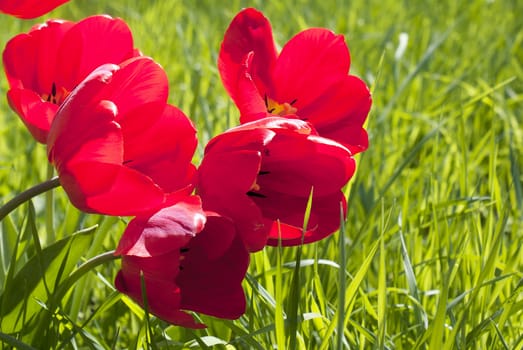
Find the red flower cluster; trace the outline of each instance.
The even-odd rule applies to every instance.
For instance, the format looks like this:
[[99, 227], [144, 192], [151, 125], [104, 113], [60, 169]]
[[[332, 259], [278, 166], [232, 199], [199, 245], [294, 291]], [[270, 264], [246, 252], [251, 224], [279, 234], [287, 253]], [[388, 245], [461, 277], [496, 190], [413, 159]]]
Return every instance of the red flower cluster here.
[[[59, 20], [50, 20], [8, 41], [3, 54], [4, 66], [10, 86], [8, 101], [36, 139], [47, 145], [49, 161], [55, 166], [62, 186], [73, 204], [82, 211], [110, 215], [134, 216], [122, 236], [115, 253], [122, 257], [122, 265], [115, 282], [117, 288], [155, 315], [170, 323], [192, 328], [204, 328], [187, 311], [199, 312], [220, 318], [235, 319], [244, 313], [246, 305], [242, 284], [249, 262], [249, 253], [262, 249], [267, 245], [295, 245], [319, 241], [339, 229], [341, 213], [346, 213], [347, 203], [342, 190], [354, 174], [355, 166], [353, 155], [368, 148], [367, 134], [363, 127], [371, 102], [369, 91], [361, 79], [348, 74], [350, 59], [343, 37], [324, 29], [309, 29], [298, 34], [277, 54], [268, 20], [257, 10], [247, 8], [237, 15], [226, 32], [219, 56], [219, 68], [225, 87], [239, 108], [241, 124], [215, 137], [206, 145], [203, 160], [198, 168], [191, 163], [197, 144], [195, 127], [182, 111], [168, 103], [168, 79], [162, 67], [135, 49], [129, 27], [121, 20], [103, 16], [93, 16], [77, 23]], [[310, 202], [309, 218], [304, 217]]]

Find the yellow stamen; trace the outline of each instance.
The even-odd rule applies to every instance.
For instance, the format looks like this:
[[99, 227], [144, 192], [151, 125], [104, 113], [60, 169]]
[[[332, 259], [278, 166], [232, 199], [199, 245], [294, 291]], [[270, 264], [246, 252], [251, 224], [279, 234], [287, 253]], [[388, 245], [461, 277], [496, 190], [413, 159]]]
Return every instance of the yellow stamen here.
[[70, 93], [71, 92], [67, 90], [63, 87], [59, 88], [57, 91], [56, 86], [53, 82], [52, 88], [50, 94], [42, 94], [41, 97], [44, 101], [50, 102], [59, 105], [63, 102]]
[[291, 114], [296, 114], [297, 110], [297, 108], [292, 106], [292, 104], [287, 102], [281, 103], [281, 104], [269, 98], [266, 99], [267, 111], [272, 114], [275, 115], [283, 116]]

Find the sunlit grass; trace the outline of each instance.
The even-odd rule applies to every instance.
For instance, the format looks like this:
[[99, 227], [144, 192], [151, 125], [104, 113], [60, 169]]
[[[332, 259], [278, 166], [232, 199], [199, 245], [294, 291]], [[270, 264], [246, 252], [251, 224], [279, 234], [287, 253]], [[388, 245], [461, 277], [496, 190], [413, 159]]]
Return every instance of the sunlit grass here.
[[[120, 262], [111, 260], [95, 267], [68, 288], [72, 277], [80, 264], [115, 248], [128, 218], [114, 218], [83, 214], [72, 207], [61, 189], [54, 190], [54, 240], [46, 235], [46, 196], [36, 197], [31, 205], [24, 205], [2, 220], [0, 246], [0, 340], [5, 348], [123, 348], [182, 349], [186, 348], [255, 349], [289, 348], [291, 338], [298, 349], [518, 349], [523, 347], [523, 169], [523, 60], [522, 3], [517, 1], [425, 2], [371, 1], [230, 1], [227, 5], [213, 1], [74, 0], [47, 16], [78, 20], [91, 14], [104, 13], [123, 18], [131, 27], [137, 47], [163, 65], [171, 81], [170, 102], [179, 106], [198, 126], [200, 145], [194, 160], [198, 163], [206, 140], [238, 122], [237, 112], [221, 85], [216, 66], [217, 53], [226, 26], [240, 8], [253, 5], [263, 11], [273, 24], [275, 37], [282, 46], [295, 32], [308, 27], [326, 27], [345, 35], [351, 51], [352, 71], [371, 85], [374, 103], [367, 125], [371, 147], [358, 158], [358, 172], [351, 184], [348, 215], [342, 233], [303, 248], [267, 248], [251, 256], [251, 263], [244, 287], [247, 297], [247, 312], [237, 321], [227, 321], [199, 315], [209, 328], [197, 332], [165, 324], [151, 315], [147, 323], [144, 311], [129, 299], [115, 292], [113, 281]], [[4, 203], [16, 194], [47, 179], [46, 147], [36, 144], [4, 100], [0, 105], [0, 202]], [[1, 16], [0, 44], [41, 20], [23, 21]], [[7, 82], [0, 79], [0, 94], [5, 95]], [[296, 315], [291, 328], [289, 319], [291, 310]], [[298, 273], [299, 289], [292, 286]], [[296, 270], [296, 257], [300, 256], [300, 268]]]

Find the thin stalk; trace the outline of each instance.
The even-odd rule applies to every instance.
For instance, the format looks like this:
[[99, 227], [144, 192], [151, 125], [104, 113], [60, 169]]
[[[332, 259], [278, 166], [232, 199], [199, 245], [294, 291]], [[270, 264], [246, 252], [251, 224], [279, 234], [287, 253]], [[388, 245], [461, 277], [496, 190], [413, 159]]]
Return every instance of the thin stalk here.
[[[53, 191], [47, 191], [45, 196], [46, 210], [46, 220], [45, 225], [47, 237], [47, 240], [53, 242], [55, 241], [54, 220], [54, 210]], [[47, 173], [47, 178], [52, 180], [54, 173], [54, 168], [52, 164], [48, 162]]]
[[337, 326], [336, 340], [337, 349], [341, 350], [344, 346], [345, 314], [346, 281], [346, 267], [347, 263], [345, 242], [346, 237], [345, 218], [342, 204], [340, 202], [340, 226], [338, 240], [339, 238], [339, 245], [340, 265], [338, 279], [339, 277], [338, 304], [338, 308], [337, 315], [338, 313]]
[[88, 260], [79, 266], [75, 271], [70, 274], [68, 278], [60, 287], [60, 289], [55, 293], [61, 298], [72, 286], [75, 283], [83, 276], [88, 272], [92, 270], [99, 265], [121, 258], [114, 255], [114, 249], [100, 254]]
[[301, 243], [297, 248], [296, 259], [296, 263], [293, 274], [291, 283], [290, 296], [288, 303], [288, 310], [289, 342], [289, 350], [293, 350], [297, 348], [298, 318], [299, 320], [298, 313], [300, 294], [301, 289], [300, 274], [302, 250], [304, 243], [304, 238], [305, 234], [308, 230], [308, 225], [312, 208], [313, 189], [311, 186], [311, 189], [304, 215], [304, 218], [302, 230]]
[[275, 301], [276, 301], [274, 314], [275, 318], [274, 325], [275, 323], [275, 333], [276, 337], [277, 349], [285, 350], [285, 332], [284, 321], [285, 317], [283, 307], [282, 267], [282, 257], [283, 253], [282, 251], [281, 232], [280, 223], [278, 219], [277, 223], [278, 231], [278, 237], [279, 237], [276, 257], [277, 257], [275, 289]]
[[0, 222], [10, 213], [19, 206], [29, 200], [38, 195], [46, 192], [56, 187], [60, 186], [58, 177], [54, 177], [49, 180], [43, 182], [17, 195], [9, 201], [0, 207]]

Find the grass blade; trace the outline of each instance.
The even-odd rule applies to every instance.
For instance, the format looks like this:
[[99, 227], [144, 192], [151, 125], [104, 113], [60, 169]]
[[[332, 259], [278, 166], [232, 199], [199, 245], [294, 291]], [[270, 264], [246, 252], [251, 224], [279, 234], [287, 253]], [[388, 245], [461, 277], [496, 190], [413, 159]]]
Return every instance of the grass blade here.
[[344, 212], [342, 206], [340, 202], [340, 229], [338, 235], [338, 239], [339, 259], [340, 263], [339, 274], [338, 301], [338, 305], [337, 305], [339, 313], [337, 313], [337, 340], [336, 345], [338, 350], [343, 350], [345, 323], [344, 325], [345, 315], [344, 311], [345, 309], [345, 299], [346, 277], [346, 268], [347, 260], [345, 247], [346, 243], [346, 234]]
[[329, 327], [325, 333], [325, 337], [318, 348], [321, 350], [327, 349], [329, 343], [329, 339], [332, 335], [338, 323], [338, 317], [343, 314], [344, 316], [344, 329], [347, 326], [353, 305], [354, 299], [357, 293], [358, 289], [364, 278], [373, 260], [379, 246], [379, 240], [372, 245], [370, 251], [355, 275], [354, 276], [345, 293], [345, 305], [343, 309], [336, 311], [335, 315], [330, 324]]
[[[276, 265], [275, 288], [275, 300], [276, 302], [274, 314], [275, 320], [274, 319], [275, 326], [276, 342], [279, 349], [285, 350], [285, 332], [284, 321], [285, 317], [283, 308], [283, 304], [282, 267], [282, 251], [281, 240], [280, 238], [278, 246], [276, 250], [277, 251], [276, 255], [277, 259]], [[279, 236], [281, 237], [280, 223], [281, 222], [277, 221], [278, 227]]]

